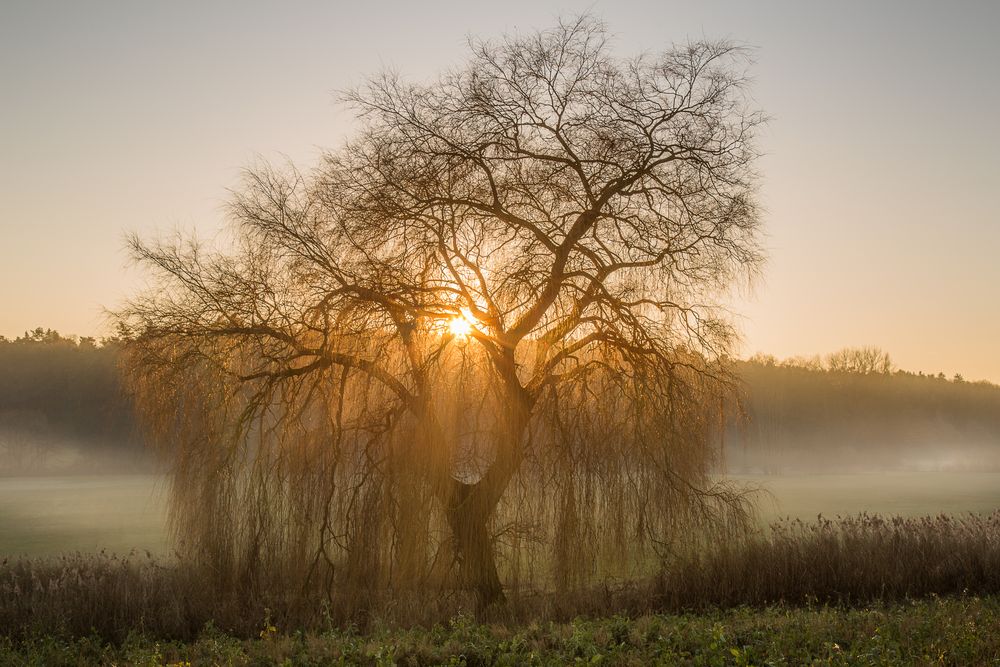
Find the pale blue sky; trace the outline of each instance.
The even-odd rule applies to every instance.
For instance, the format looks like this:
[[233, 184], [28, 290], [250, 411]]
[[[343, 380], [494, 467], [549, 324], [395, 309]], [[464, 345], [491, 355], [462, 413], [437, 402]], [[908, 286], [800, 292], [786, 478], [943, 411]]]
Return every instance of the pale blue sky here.
[[349, 116], [335, 104], [335, 92], [388, 65], [419, 79], [465, 60], [465, 35], [495, 36], [507, 30], [549, 27], [557, 16], [588, 10], [608, 22], [623, 56], [702, 36], [731, 38], [757, 47], [754, 96], [773, 120], [760, 141], [770, 263], [753, 296], [735, 305], [743, 314], [744, 354], [763, 351], [782, 356], [828, 352], [847, 345], [876, 344], [888, 349], [903, 368], [1000, 380], [1000, 203], [1000, 73], [1000, 2], [554, 2], [539, 0], [483, 4], [468, 2], [60, 2], [4, 0], [0, 16], [0, 334], [12, 336], [38, 324], [77, 334], [102, 333], [101, 306], [112, 307], [140, 283], [121, 250], [124, 230], [196, 229], [207, 237], [219, 229], [227, 190], [256, 154], [309, 166], [323, 147], [335, 147], [350, 131]]

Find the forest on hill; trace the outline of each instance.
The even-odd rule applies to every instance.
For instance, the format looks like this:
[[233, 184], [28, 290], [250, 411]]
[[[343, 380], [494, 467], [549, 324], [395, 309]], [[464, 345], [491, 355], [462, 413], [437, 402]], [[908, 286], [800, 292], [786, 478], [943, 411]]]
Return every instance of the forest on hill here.
[[[843, 350], [823, 358], [781, 360], [761, 355], [735, 362], [740, 397], [726, 407], [723, 462], [730, 473], [852, 472], [867, 470], [1000, 470], [1000, 386], [985, 382], [967, 382], [960, 376], [928, 375], [895, 369], [887, 353], [873, 347]], [[54, 471], [128, 471], [152, 467], [139, 435], [132, 408], [119, 380], [119, 340], [68, 337], [50, 329], [37, 328], [13, 339], [0, 338], [0, 474]]]
[[0, 337], [0, 474], [73, 471], [87, 472], [124, 471], [149, 468], [149, 461], [137, 433], [132, 408], [119, 380], [118, 363], [121, 348], [117, 339], [64, 336], [50, 329], [37, 328], [13, 339]]
[[773, 473], [792, 472], [852, 472], [872, 470], [933, 470], [978, 471], [1000, 469], [1000, 386], [985, 382], [967, 382], [959, 374], [948, 378], [942, 373], [931, 375], [895, 369], [887, 353], [876, 348], [846, 349], [824, 358], [780, 360], [761, 355], [736, 363], [736, 371], [742, 382], [742, 403], [729, 414], [725, 445], [727, 469], [731, 472]]

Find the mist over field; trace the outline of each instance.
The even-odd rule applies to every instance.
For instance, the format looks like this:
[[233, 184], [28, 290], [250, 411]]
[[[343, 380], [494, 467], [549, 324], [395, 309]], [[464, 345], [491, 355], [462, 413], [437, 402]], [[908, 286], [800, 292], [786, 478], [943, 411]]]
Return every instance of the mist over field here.
[[[929, 375], [888, 368], [872, 373], [867, 369], [831, 368], [818, 359], [784, 361], [762, 356], [735, 364], [738, 383], [732, 401], [719, 409], [726, 426], [720, 437], [720, 474], [816, 474], [883, 472], [1000, 472], [1000, 387], [987, 382], [967, 382], [959, 376]], [[146, 447], [118, 375], [120, 351], [117, 342], [64, 337], [50, 330], [37, 329], [16, 340], [0, 343], [0, 476], [35, 475], [152, 473], [160, 469]]]
[[[736, 363], [740, 385], [735, 400], [721, 409], [726, 426], [720, 437], [720, 475], [763, 491], [756, 500], [761, 525], [785, 516], [804, 518], [874, 512], [912, 516], [943, 513], [988, 512], [1000, 505], [1000, 386], [899, 371], [869, 372], [847, 369], [831, 370], [822, 362], [784, 362], [763, 357]], [[0, 342], [0, 539], [0, 554], [46, 555], [69, 551], [146, 549], [169, 554], [166, 526], [166, 501], [169, 485], [164, 469], [146, 449], [117, 375], [119, 352], [116, 341], [81, 341], [38, 329], [16, 341]]]
[[948, 379], [942, 374], [932, 376], [904, 371], [866, 372], [824, 369], [816, 363], [793, 362], [781, 364], [767, 358], [738, 363], [738, 372], [743, 382], [744, 401], [732, 407], [725, 439], [725, 466], [728, 472], [778, 474], [805, 473], [855, 473], [893, 471], [1000, 472], [1000, 387], [985, 382], [969, 383], [959, 376]]
[[120, 350], [116, 341], [64, 337], [55, 331], [38, 328], [13, 340], [0, 340], [0, 475], [49, 475], [150, 472], [152, 461], [137, 430], [131, 406], [121, 387], [118, 368]]

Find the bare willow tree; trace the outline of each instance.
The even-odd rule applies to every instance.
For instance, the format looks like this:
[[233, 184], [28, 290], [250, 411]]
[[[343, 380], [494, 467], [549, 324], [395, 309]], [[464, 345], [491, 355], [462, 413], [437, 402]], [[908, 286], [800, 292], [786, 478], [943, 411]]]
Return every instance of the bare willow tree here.
[[614, 57], [603, 25], [587, 17], [538, 33], [473, 44], [469, 64], [428, 84], [412, 84], [386, 73], [345, 95], [363, 123], [361, 132], [309, 174], [263, 166], [251, 169], [232, 200], [232, 247], [213, 251], [186, 240], [131, 242], [135, 256], [159, 276], [154, 289], [126, 304], [118, 319], [129, 340], [128, 370], [144, 419], [173, 464], [173, 524], [192, 554], [211, 562], [219, 574], [257, 587], [268, 572], [301, 573], [301, 582], [333, 591], [470, 590], [484, 606], [500, 601], [517, 583], [566, 589], [651, 567], [693, 525], [732, 516], [739, 496], [710, 483], [726, 357], [735, 333], [717, 304], [719, 295], [759, 267], [753, 135], [763, 119], [746, 100], [745, 53], [728, 43], [699, 42], [628, 60]]

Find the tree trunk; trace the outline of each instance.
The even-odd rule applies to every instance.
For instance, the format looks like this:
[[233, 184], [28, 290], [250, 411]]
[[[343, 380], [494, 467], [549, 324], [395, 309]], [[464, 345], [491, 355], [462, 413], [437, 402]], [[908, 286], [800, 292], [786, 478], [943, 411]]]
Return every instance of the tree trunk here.
[[495, 548], [490, 530], [490, 522], [502, 496], [521, 463], [524, 444], [523, 440], [530, 415], [530, 398], [518, 382], [512, 350], [505, 352], [505, 363], [501, 368], [501, 376], [505, 377], [509, 400], [503, 437], [498, 442], [496, 459], [477, 482], [469, 484], [451, 478], [446, 508], [448, 521], [457, 546], [463, 583], [475, 592], [480, 614], [492, 606], [505, 604], [506, 599], [497, 569]]
[[460, 573], [464, 584], [475, 593], [479, 612], [483, 612], [492, 606], [505, 603], [506, 599], [497, 569], [494, 545], [489, 530], [489, 522], [495, 505], [484, 491], [481, 481], [475, 484], [467, 484], [456, 481], [453, 500], [447, 511], [448, 521], [456, 542], [460, 564]]

